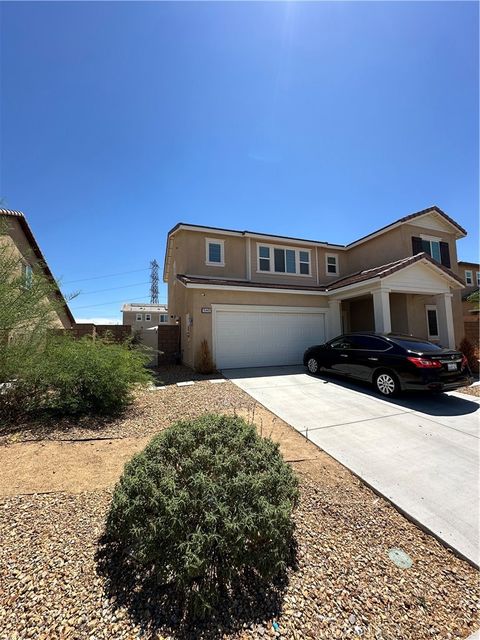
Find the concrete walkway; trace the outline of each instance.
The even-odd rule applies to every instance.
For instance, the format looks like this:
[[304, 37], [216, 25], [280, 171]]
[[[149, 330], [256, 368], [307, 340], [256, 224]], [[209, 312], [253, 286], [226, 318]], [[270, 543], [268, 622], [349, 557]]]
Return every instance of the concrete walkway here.
[[441, 540], [478, 565], [479, 561], [479, 430], [480, 402], [474, 397], [457, 394], [408, 394], [393, 400], [385, 400], [377, 396], [370, 387], [331, 377], [314, 377], [307, 375], [302, 367], [273, 367], [223, 371], [225, 376], [348, 468]]

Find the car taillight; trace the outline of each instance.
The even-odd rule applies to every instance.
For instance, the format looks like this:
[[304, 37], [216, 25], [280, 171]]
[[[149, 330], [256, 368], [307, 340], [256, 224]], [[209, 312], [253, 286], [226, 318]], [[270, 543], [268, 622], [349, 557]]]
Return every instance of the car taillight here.
[[408, 360], [413, 363], [416, 367], [421, 368], [426, 368], [430, 369], [435, 368], [437, 369], [442, 367], [441, 362], [434, 360], [425, 359], [420, 357], [407, 357], [407, 361]]
[[463, 369], [468, 365], [468, 361], [466, 356], [463, 354], [462, 353], [461, 369]]

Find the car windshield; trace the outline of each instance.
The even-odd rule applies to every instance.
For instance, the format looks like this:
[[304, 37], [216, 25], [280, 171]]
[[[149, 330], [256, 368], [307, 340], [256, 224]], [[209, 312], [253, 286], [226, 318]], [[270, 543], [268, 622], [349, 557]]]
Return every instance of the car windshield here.
[[395, 342], [404, 348], [410, 351], [421, 352], [432, 352], [444, 349], [443, 347], [427, 341], [420, 341], [404, 339], [395, 339]]

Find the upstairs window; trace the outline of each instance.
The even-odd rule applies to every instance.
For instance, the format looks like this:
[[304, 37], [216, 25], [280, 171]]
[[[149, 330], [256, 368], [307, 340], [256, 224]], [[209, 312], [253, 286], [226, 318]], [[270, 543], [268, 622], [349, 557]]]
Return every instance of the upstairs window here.
[[294, 275], [301, 275], [310, 276], [310, 251], [291, 248], [287, 248], [268, 245], [258, 245], [258, 271], [262, 272], [279, 273]]
[[151, 321], [151, 314], [145, 314], [145, 321]]
[[445, 242], [438, 238], [426, 236], [422, 236], [420, 237], [412, 237], [412, 243], [413, 255], [423, 252], [427, 253], [430, 256], [436, 261], [449, 269], [451, 267], [449, 247], [448, 242]]
[[161, 314], [159, 318], [159, 323], [167, 323], [168, 321], [168, 316], [165, 314]]
[[[470, 270], [465, 270], [465, 282], [467, 286], [471, 286], [473, 283], [473, 272]], [[477, 273], [477, 281], [478, 279], [478, 271]]]
[[338, 266], [338, 256], [334, 254], [326, 254], [326, 271], [327, 275], [338, 275], [339, 271]]
[[210, 239], [206, 238], [206, 264], [210, 266], [224, 266], [224, 240]]
[[142, 315], [141, 313], [137, 313], [136, 316], [136, 320], [137, 322], [141, 322], [142, 320]]

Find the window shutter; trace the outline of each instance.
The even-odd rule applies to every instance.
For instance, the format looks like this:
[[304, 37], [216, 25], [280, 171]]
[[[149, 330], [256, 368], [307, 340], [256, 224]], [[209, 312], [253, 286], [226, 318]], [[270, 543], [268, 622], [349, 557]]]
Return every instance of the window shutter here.
[[441, 264], [446, 267], [450, 269], [451, 265], [449, 250], [449, 246], [447, 242], [440, 242], [440, 244]]
[[423, 251], [422, 244], [422, 239], [419, 237], [412, 237], [412, 245], [413, 255], [415, 255], [422, 252]]

